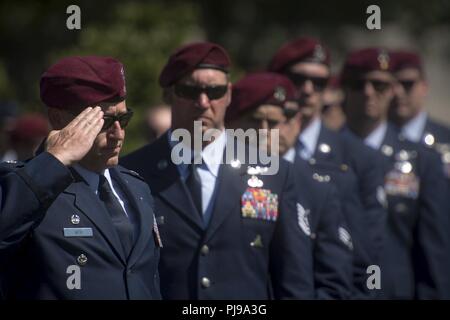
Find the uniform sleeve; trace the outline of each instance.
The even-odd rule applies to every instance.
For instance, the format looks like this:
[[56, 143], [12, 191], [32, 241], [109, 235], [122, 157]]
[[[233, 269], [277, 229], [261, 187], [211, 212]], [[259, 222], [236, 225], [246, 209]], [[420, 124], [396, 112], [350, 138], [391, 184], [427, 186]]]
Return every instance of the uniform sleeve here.
[[303, 232], [299, 226], [296, 210], [296, 197], [294, 181], [290, 165], [289, 169], [285, 176], [285, 184], [279, 199], [279, 216], [270, 247], [270, 266], [271, 282], [275, 299], [314, 299], [312, 251], [310, 236]]
[[449, 273], [450, 268], [449, 253], [450, 251], [448, 234], [450, 229], [449, 222], [449, 212], [447, 187], [445, 179], [440, 168], [440, 160], [434, 153], [428, 152], [420, 153], [421, 157], [420, 161], [420, 193], [419, 197], [420, 212], [414, 235], [415, 241], [415, 246], [413, 250], [413, 256], [415, 269], [416, 284], [417, 288], [416, 293], [418, 299], [449, 299], [448, 292], [450, 288]]
[[11, 167], [3, 165], [0, 171], [0, 186], [1, 190], [0, 201], [1, 210], [0, 215], [0, 250], [7, 248], [15, 244], [20, 243], [31, 229], [43, 219], [46, 210], [56, 198], [72, 181], [72, 177], [70, 171], [58, 160], [49, 153], [44, 152], [26, 163]]
[[314, 245], [313, 251], [314, 257], [314, 278], [316, 294], [316, 298], [321, 299], [349, 299], [352, 291], [352, 241], [343, 217], [337, 192], [333, 185], [328, 184], [324, 194], [321, 198], [323, 199], [322, 205], [318, 208], [320, 212], [311, 212], [311, 215], [317, 215], [311, 219], [318, 218], [317, 225], [317, 230], [312, 230], [315, 234], [313, 241]]

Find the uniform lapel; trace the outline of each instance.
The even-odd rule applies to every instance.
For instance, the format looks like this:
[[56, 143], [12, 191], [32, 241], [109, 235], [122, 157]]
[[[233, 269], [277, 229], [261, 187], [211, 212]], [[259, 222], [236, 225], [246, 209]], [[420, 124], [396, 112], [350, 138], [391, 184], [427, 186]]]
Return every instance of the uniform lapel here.
[[398, 141], [399, 133], [392, 127], [388, 124], [387, 130], [385, 135], [382, 141], [379, 151], [383, 154], [383, 158], [387, 160], [385, 163], [384, 170], [385, 174], [389, 171], [392, 166], [392, 164], [395, 160], [395, 156], [396, 150], [398, 147]]
[[[117, 256], [118, 256], [125, 265], [126, 261], [120, 240], [113, 226], [110, 216], [96, 195], [88, 185], [80, 178], [77, 179], [63, 192], [74, 196], [74, 206], [78, 208], [83, 214], [87, 216], [89, 220], [93, 223], [108, 242]], [[73, 169], [72, 171], [73, 175], [80, 177]]]
[[153, 195], [158, 196], [165, 202], [201, 230], [203, 230], [203, 222], [193, 202], [185, 185], [180, 176], [177, 168], [171, 159], [171, 150], [167, 139], [167, 135], [163, 135], [151, 147], [147, 155], [143, 158], [152, 160], [147, 168], [139, 172], [146, 180], [150, 182], [151, 190]]
[[241, 159], [241, 168], [234, 168], [225, 160], [226, 148], [224, 151], [224, 160], [219, 169], [219, 173], [216, 181], [217, 185], [217, 192], [215, 198], [213, 199], [214, 205], [210, 222], [205, 235], [205, 241], [211, 238], [218, 229], [219, 227], [231, 213], [237, 212], [235, 207], [240, 206], [240, 199], [247, 186], [246, 171], [248, 167], [244, 164], [246, 159]]
[[121, 189], [124, 193], [136, 216], [136, 222], [139, 224], [138, 229], [139, 231], [128, 260], [131, 267], [137, 260], [146, 246], [151, 236], [153, 228], [153, 212], [149, 204], [146, 205], [143, 200], [145, 198], [140, 193], [140, 191], [132, 188], [128, 181], [128, 178], [122, 174], [119, 168], [110, 169], [111, 176], [114, 177], [114, 181], [120, 184]]

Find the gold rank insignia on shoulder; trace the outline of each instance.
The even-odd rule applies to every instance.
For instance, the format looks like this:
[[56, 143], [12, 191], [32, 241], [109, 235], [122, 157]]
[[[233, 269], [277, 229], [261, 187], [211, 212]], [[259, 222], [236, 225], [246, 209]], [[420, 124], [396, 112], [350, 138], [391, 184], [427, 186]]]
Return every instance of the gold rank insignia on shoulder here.
[[241, 209], [242, 217], [247, 218], [259, 219], [269, 221], [276, 221], [278, 217], [278, 195], [273, 193], [269, 189], [253, 188], [249, 187], [251, 188], [247, 188], [241, 198]]

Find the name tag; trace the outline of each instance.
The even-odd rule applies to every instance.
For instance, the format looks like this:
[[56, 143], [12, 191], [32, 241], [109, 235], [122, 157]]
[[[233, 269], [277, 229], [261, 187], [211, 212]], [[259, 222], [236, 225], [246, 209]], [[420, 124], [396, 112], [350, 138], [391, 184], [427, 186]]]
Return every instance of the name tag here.
[[92, 228], [64, 228], [64, 237], [93, 237], [93, 232]]

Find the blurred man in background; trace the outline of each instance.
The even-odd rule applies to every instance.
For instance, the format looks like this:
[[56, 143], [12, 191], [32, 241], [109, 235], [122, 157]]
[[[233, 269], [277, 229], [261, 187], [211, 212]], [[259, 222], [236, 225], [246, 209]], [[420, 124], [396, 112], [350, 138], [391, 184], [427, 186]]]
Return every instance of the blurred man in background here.
[[[337, 189], [325, 175], [319, 175], [316, 168], [312, 168], [306, 161], [298, 157], [295, 162], [294, 174], [297, 191], [297, 211], [299, 227], [305, 230], [309, 235], [313, 244], [313, 256], [315, 299], [348, 299], [352, 296], [353, 276], [352, 270], [353, 246], [345, 218], [341, 210], [342, 206], [339, 199]], [[267, 129], [269, 134], [279, 131], [281, 140], [287, 138], [285, 131], [295, 131], [299, 132], [300, 128], [295, 126], [299, 122], [292, 118], [299, 116], [295, 87], [287, 77], [276, 73], [261, 72], [249, 74], [241, 79], [233, 85], [232, 102], [226, 114], [227, 127], [237, 129]], [[272, 152], [279, 152], [271, 149], [271, 143], [267, 139], [267, 146], [258, 145], [259, 148], [267, 148]], [[280, 157], [286, 154], [285, 144], [280, 144]]]
[[49, 133], [49, 124], [47, 120], [43, 115], [37, 114], [26, 114], [19, 117], [14, 123], [9, 133], [10, 148], [10, 152], [14, 153], [15, 156], [15, 160], [24, 161], [34, 156], [35, 152], [42, 141]]
[[9, 141], [9, 133], [13, 126], [14, 125], [14, 121], [18, 115], [18, 108], [16, 104], [9, 102], [0, 102], [0, 162], [5, 161], [11, 161], [16, 160], [16, 154], [10, 150]]
[[433, 148], [440, 153], [444, 166], [444, 171], [448, 178], [450, 178], [450, 129], [446, 126], [433, 119], [431, 119], [425, 108], [426, 98], [428, 91], [428, 85], [423, 64], [419, 55], [416, 53], [408, 51], [394, 51], [390, 53], [392, 60], [394, 75], [396, 79], [394, 90], [394, 96], [389, 111], [389, 120], [399, 128], [402, 135], [407, 139], [414, 142], [420, 143]]
[[379, 165], [383, 167], [384, 187], [387, 195], [388, 215], [385, 243], [382, 250], [381, 269], [381, 297], [387, 299], [439, 299], [448, 298], [449, 281], [448, 230], [449, 230], [446, 185], [437, 154], [420, 145], [407, 141], [387, 122], [388, 108], [394, 95], [395, 78], [391, 72], [393, 67], [388, 51], [382, 48], [366, 48], [348, 53], [342, 73], [342, 84], [345, 93], [344, 110], [346, 114], [348, 128], [365, 143], [380, 154]]
[[345, 123], [345, 115], [342, 109], [342, 104], [344, 99], [344, 95], [340, 87], [339, 80], [338, 76], [331, 76], [327, 86], [324, 91], [323, 96], [323, 103], [322, 114], [321, 116], [325, 126], [333, 130], [337, 131], [343, 127]]
[[[268, 66], [268, 70], [286, 75], [296, 85], [301, 117], [300, 132], [295, 139], [295, 146], [289, 152], [307, 161], [332, 163], [339, 167], [343, 165], [351, 170], [356, 174], [358, 181], [358, 194], [364, 210], [362, 217], [351, 232], [354, 237], [361, 237], [358, 241], [362, 246], [359, 252], [363, 267], [355, 283], [356, 287], [355, 298], [368, 297], [373, 293], [367, 290], [364, 271], [369, 265], [378, 264], [386, 216], [383, 206], [383, 194], [381, 169], [376, 162], [376, 153], [367, 147], [351, 134], [345, 131], [335, 132], [325, 127], [321, 119], [324, 91], [327, 87], [330, 76], [330, 57], [329, 50], [315, 38], [302, 37], [294, 40], [283, 45], [274, 55]], [[357, 233], [357, 229], [365, 231]]]

